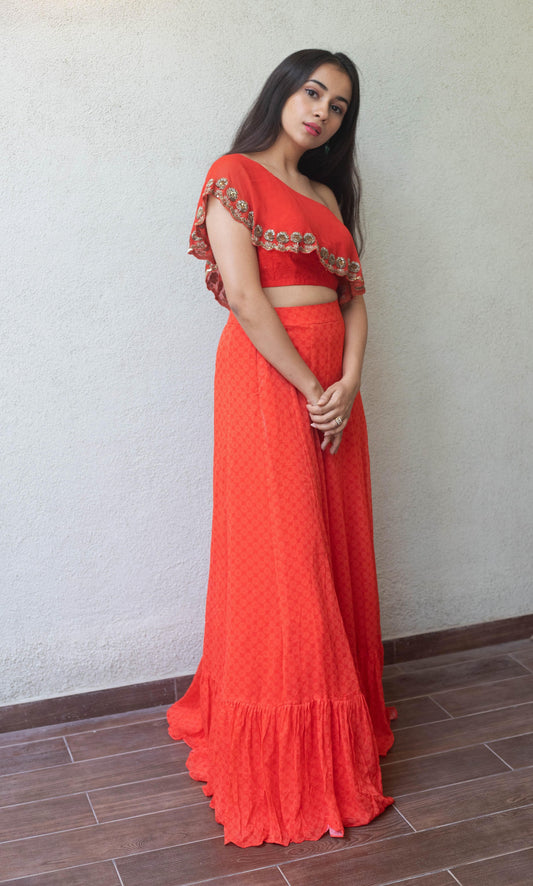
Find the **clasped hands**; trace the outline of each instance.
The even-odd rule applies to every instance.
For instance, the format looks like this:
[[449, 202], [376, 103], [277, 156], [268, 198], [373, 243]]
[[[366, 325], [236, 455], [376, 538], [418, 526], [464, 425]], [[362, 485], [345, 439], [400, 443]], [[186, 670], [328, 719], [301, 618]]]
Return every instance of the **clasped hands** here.
[[[340, 446], [342, 435], [359, 389], [359, 384], [350, 384], [342, 378], [323, 391], [316, 403], [308, 402], [307, 407], [311, 421], [311, 426], [322, 432], [324, 436], [321, 446], [322, 451], [330, 444], [330, 454], [335, 454]], [[340, 417], [342, 421], [335, 421]]]

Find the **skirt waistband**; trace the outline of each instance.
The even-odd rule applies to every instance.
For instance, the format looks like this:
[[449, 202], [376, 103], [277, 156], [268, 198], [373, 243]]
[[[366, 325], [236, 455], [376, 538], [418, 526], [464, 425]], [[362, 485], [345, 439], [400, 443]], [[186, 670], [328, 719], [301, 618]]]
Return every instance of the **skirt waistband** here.
[[[274, 308], [284, 326], [309, 326], [342, 321], [342, 314], [338, 300], [329, 302], [305, 305], [278, 307]], [[230, 313], [230, 319], [236, 322], [238, 322], [232, 313]]]

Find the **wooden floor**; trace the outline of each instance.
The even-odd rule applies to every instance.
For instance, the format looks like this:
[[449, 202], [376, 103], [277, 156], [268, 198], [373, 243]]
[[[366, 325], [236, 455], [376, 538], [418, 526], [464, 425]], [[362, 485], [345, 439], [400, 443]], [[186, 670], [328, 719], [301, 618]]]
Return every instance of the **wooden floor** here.
[[387, 701], [396, 703], [395, 746], [382, 764], [385, 791], [397, 801], [368, 826], [348, 829], [342, 840], [324, 836], [321, 840], [282, 847], [273, 844], [247, 849], [226, 845], [199, 783], [192, 781], [184, 768], [188, 747], [168, 739], [162, 707], [0, 735], [0, 882], [28, 886], [174, 886], [209, 882], [210, 886], [373, 886], [396, 883], [413, 886], [523, 886], [533, 884], [533, 642], [524, 640], [387, 666], [384, 681]]

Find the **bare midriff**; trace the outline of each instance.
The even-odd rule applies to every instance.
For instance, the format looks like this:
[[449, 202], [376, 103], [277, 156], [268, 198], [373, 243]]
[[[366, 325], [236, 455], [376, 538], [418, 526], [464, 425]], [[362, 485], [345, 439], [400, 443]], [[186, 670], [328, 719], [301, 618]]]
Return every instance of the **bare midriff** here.
[[337, 300], [337, 291], [323, 286], [307, 285], [287, 285], [289, 286], [269, 287], [264, 287], [263, 291], [273, 307], [285, 307], [300, 306], [332, 302]]

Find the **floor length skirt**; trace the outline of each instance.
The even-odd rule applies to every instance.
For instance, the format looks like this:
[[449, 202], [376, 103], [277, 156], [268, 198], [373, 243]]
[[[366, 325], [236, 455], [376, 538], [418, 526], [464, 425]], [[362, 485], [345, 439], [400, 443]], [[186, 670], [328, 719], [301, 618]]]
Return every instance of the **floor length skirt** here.
[[[284, 844], [317, 839], [326, 832], [342, 837], [345, 826], [365, 825], [394, 801], [383, 795], [379, 759], [394, 743], [389, 721], [397, 715], [394, 708], [385, 708], [382, 686], [383, 659], [373, 541], [367, 434], [361, 396], [357, 397], [337, 454], [320, 450], [322, 435], [311, 427], [304, 397], [260, 355], [231, 313], [218, 346], [215, 379], [215, 435], [212, 543], [203, 654], [191, 687], [168, 711], [169, 734], [192, 747], [186, 764], [193, 778], [207, 783], [203, 789], [224, 829], [225, 841], [244, 847], [269, 842]], [[325, 389], [341, 377], [344, 325], [338, 303], [276, 309], [293, 343]]]

